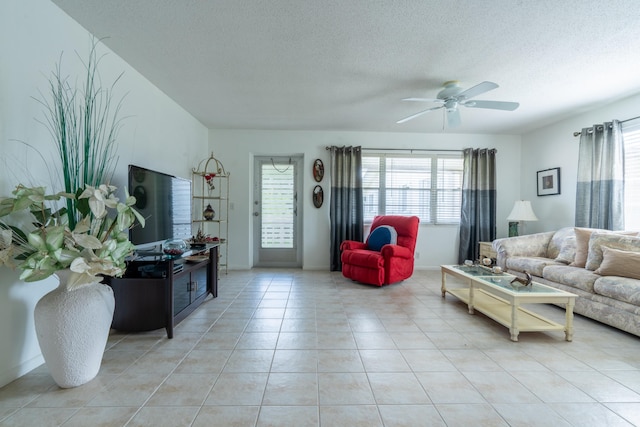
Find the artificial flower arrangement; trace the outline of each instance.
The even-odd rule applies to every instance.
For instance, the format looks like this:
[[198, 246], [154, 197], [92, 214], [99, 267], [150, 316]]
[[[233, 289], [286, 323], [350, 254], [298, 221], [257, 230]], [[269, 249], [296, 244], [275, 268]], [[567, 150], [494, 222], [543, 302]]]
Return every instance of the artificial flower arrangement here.
[[193, 246], [203, 246], [210, 243], [217, 243], [221, 240], [217, 237], [212, 237], [208, 234], [204, 234], [200, 228], [199, 228], [196, 235], [187, 241]]
[[78, 89], [70, 84], [75, 80], [62, 75], [60, 62], [49, 80], [49, 97], [42, 94], [40, 99], [36, 99], [45, 109], [44, 119], [38, 120], [47, 127], [53, 138], [58, 151], [64, 191], [47, 195], [44, 187], [27, 187], [19, 184], [10, 197], [0, 198], [0, 264], [19, 268], [22, 272], [19, 279], [30, 282], [42, 280], [61, 270], [70, 269], [71, 274], [66, 287], [71, 288], [100, 281], [99, 275], [118, 276], [124, 274], [126, 257], [133, 252], [134, 247], [125, 231], [137, 220], [144, 227], [144, 218], [132, 207], [137, 200], [126, 192], [126, 199], [123, 204], [115, 195], [117, 188], [108, 184], [115, 168], [116, 139], [121, 123], [119, 113], [122, 101], [112, 105], [113, 88], [120, 77], [116, 79], [111, 87], [104, 88], [97, 70], [100, 60], [96, 50], [99, 41], [94, 39], [88, 60], [82, 62], [86, 69], [86, 83]]
[[[67, 287], [72, 288], [99, 281], [98, 275], [121, 276], [125, 269], [125, 258], [132, 253], [135, 246], [129, 241], [127, 231], [137, 220], [144, 227], [144, 218], [134, 209], [135, 199], [126, 192], [126, 199], [123, 204], [115, 195], [117, 188], [109, 185], [85, 186], [74, 194], [62, 192], [47, 196], [44, 186], [30, 188], [20, 185], [12, 193], [14, 197], [0, 198], [0, 263], [23, 270], [20, 279], [29, 282], [42, 280], [63, 269], [70, 269], [72, 273]], [[66, 198], [67, 205], [53, 212], [51, 204]]]
[[214, 179], [216, 176], [216, 174], [214, 173], [205, 173], [204, 176], [205, 180], [209, 187], [209, 190], [214, 190], [215, 188]]

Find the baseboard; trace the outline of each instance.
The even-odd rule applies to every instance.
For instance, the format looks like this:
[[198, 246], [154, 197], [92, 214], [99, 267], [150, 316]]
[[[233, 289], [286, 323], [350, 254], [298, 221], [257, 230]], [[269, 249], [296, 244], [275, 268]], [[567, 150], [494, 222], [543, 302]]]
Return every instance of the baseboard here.
[[37, 368], [43, 364], [44, 360], [41, 354], [40, 354], [18, 365], [13, 367], [6, 371], [0, 374], [0, 387], [3, 387], [8, 384]]

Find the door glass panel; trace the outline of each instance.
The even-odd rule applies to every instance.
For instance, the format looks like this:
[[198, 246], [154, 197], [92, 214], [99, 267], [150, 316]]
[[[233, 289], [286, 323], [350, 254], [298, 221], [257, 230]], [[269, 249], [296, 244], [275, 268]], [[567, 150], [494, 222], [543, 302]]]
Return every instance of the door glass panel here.
[[262, 186], [261, 190], [262, 200], [261, 248], [295, 248], [295, 242], [294, 228], [295, 210], [294, 165], [287, 163], [262, 164]]

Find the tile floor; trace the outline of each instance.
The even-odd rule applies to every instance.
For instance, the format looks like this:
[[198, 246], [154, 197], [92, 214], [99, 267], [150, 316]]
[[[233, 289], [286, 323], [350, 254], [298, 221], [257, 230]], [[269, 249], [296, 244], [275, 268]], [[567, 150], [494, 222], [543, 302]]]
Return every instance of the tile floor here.
[[[355, 284], [336, 273], [293, 270], [252, 270], [221, 275], [219, 298], [210, 299], [176, 328], [175, 339], [167, 340], [164, 330], [135, 334], [112, 333], [99, 376], [84, 386], [67, 390], [57, 388], [44, 366], [0, 389], [0, 426], [335, 426], [621, 426], [640, 425], [640, 339], [579, 316], [575, 317], [575, 341], [565, 342], [563, 333], [521, 333], [519, 343], [510, 342], [508, 330], [480, 314], [472, 315], [451, 296], [441, 299], [439, 271], [420, 271], [405, 282], [381, 288]], [[563, 321], [564, 311], [553, 306], [534, 307], [553, 319]]]

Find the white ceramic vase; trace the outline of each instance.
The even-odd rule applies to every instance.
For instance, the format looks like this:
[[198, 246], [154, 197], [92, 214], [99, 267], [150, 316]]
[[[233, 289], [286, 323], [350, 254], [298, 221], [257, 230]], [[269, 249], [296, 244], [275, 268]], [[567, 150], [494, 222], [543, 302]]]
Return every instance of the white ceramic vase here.
[[55, 382], [62, 388], [76, 387], [91, 381], [98, 373], [106, 345], [114, 313], [115, 301], [112, 289], [106, 285], [99, 283], [99, 277], [95, 282], [71, 289], [66, 288], [71, 273], [70, 270], [64, 270], [56, 273], [60, 280], [59, 286], [41, 298], [35, 308], [35, 327], [38, 340], [45, 362]]

